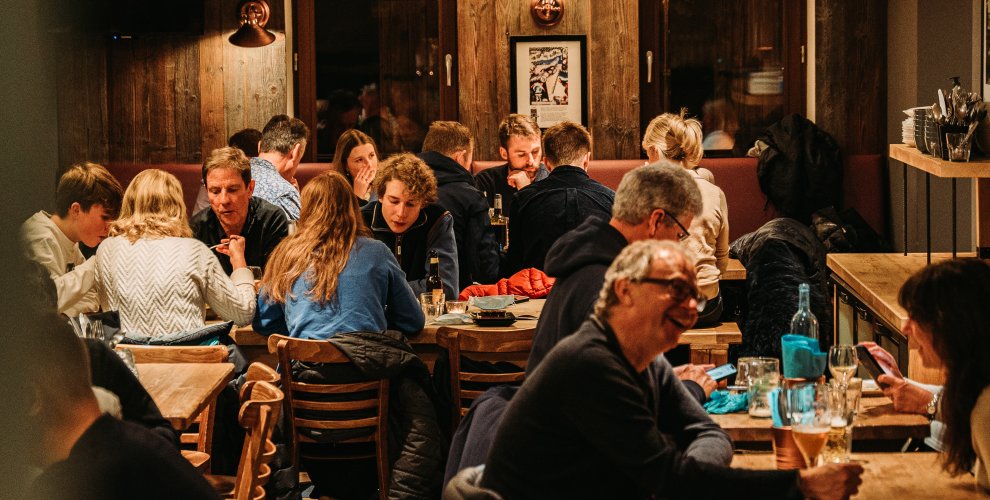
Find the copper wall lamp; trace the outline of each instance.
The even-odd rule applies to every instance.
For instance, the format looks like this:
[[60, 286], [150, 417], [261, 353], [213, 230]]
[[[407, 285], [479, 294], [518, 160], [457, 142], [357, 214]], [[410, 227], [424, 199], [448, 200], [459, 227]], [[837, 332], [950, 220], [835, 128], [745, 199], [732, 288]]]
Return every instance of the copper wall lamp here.
[[274, 42], [277, 36], [264, 28], [269, 19], [270, 9], [265, 0], [248, 0], [241, 3], [240, 12], [240, 28], [228, 38], [233, 45], [250, 48], [266, 46]]

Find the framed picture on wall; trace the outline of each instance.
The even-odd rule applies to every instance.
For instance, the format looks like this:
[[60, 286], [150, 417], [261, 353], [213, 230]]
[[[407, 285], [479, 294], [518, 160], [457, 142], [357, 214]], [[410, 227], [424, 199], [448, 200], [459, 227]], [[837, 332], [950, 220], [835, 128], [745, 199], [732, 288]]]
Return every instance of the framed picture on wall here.
[[577, 122], [587, 126], [587, 94], [585, 57], [586, 53], [586, 37], [582, 35], [565, 35], [561, 36], [528, 36], [510, 37], [510, 67], [512, 112], [531, 115], [542, 130], [563, 121]]

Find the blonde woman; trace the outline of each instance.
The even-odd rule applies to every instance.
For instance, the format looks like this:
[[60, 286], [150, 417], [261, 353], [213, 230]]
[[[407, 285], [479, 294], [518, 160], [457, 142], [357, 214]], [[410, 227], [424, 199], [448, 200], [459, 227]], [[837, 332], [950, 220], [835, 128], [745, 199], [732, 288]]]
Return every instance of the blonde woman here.
[[374, 239], [363, 221], [358, 203], [347, 180], [339, 172], [329, 172], [312, 179], [302, 191], [302, 209], [296, 232], [283, 240], [273, 251], [264, 274], [258, 299], [258, 315], [254, 322], [255, 330], [261, 333], [283, 333], [293, 337], [312, 339], [326, 339], [339, 333], [352, 332], [382, 332], [386, 330], [397, 330], [408, 335], [421, 330], [425, 320], [422, 310], [392, 252], [385, 244]]
[[233, 269], [231, 276], [225, 274], [218, 260], [204, 244], [193, 238], [187, 220], [181, 185], [174, 175], [158, 169], [149, 169], [138, 174], [125, 191], [119, 219], [111, 225], [108, 237], [97, 250], [97, 276], [99, 293], [104, 309], [119, 311], [122, 329], [130, 335], [159, 337], [174, 333], [191, 331], [204, 327], [204, 311], [206, 303], [223, 319], [242, 326], [250, 323], [255, 311], [255, 295], [252, 272], [247, 268], [244, 258], [244, 238], [234, 235], [225, 247], [218, 249], [230, 256]]
[[703, 210], [693, 221], [686, 236], [682, 238], [683, 244], [697, 256], [696, 269], [701, 292], [709, 301], [699, 316], [696, 326], [708, 326], [718, 321], [722, 311], [722, 302], [719, 289], [719, 280], [728, 263], [729, 241], [729, 227], [726, 198], [722, 190], [714, 184], [714, 179], [710, 172], [698, 166], [704, 154], [702, 128], [698, 120], [686, 118], [683, 108], [680, 114], [665, 113], [653, 119], [649, 124], [645, 132], [642, 144], [651, 164], [665, 159], [681, 166], [692, 175], [702, 194]]

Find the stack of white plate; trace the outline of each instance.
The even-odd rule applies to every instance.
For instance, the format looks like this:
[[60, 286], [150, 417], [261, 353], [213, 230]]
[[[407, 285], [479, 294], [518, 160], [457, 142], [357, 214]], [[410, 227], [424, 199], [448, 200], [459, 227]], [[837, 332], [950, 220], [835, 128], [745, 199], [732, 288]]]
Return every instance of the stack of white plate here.
[[902, 121], [902, 140], [904, 144], [910, 147], [916, 147], [915, 134], [915, 118], [911, 116]]

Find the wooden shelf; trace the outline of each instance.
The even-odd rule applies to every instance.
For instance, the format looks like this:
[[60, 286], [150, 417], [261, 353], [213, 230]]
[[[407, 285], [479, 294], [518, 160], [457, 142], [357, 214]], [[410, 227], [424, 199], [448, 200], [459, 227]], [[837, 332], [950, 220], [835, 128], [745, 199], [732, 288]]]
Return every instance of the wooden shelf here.
[[990, 158], [982, 157], [977, 157], [968, 162], [951, 162], [942, 160], [931, 155], [923, 154], [916, 148], [907, 146], [903, 144], [890, 144], [889, 149], [889, 156], [893, 159], [941, 178], [990, 178]]

